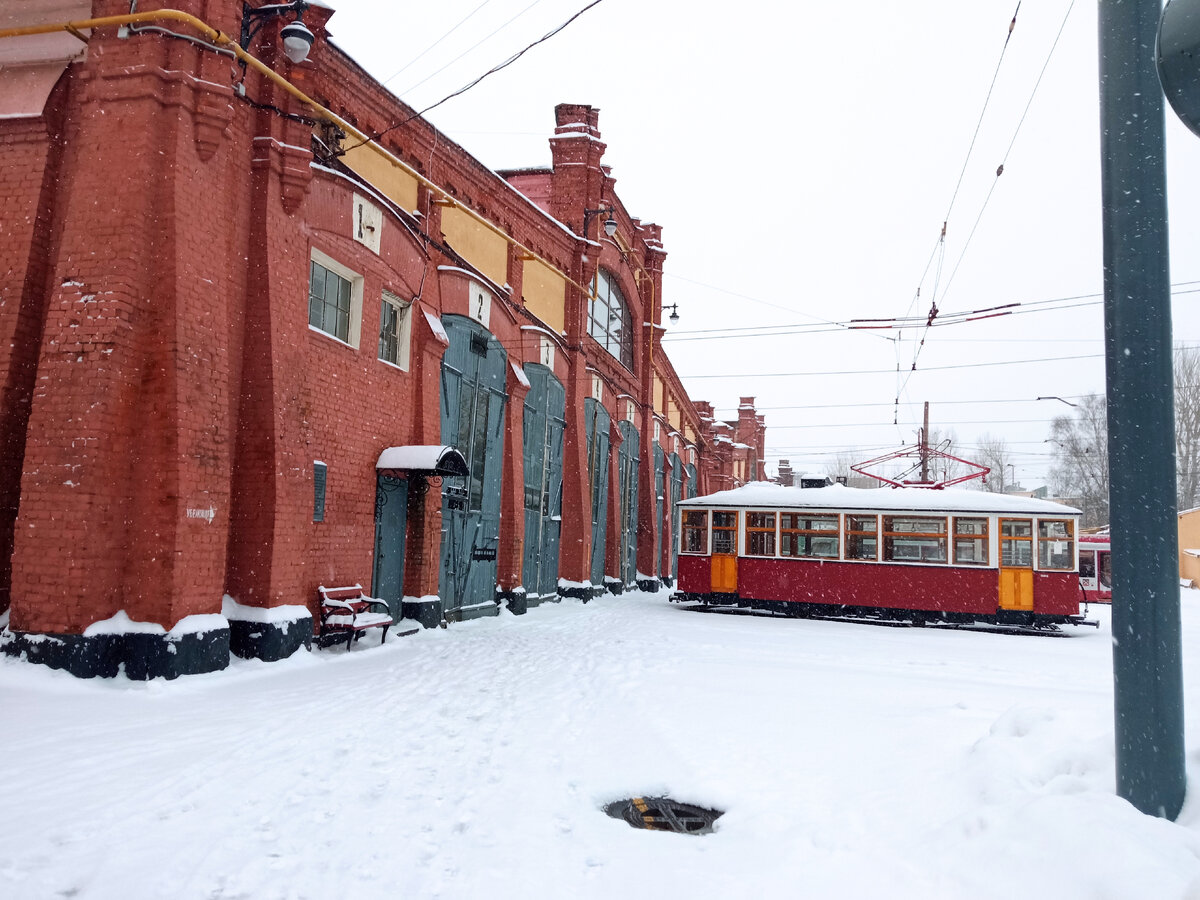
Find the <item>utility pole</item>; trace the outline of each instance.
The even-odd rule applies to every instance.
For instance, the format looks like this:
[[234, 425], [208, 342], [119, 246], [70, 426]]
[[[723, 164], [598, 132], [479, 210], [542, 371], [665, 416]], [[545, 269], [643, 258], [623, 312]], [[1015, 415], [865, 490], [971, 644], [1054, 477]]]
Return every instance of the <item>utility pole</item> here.
[[929, 404], [927, 400], [924, 403], [924, 421], [920, 436], [920, 446], [919, 450], [920, 468], [920, 483], [927, 484], [929, 480]]
[[1175, 483], [1171, 312], [1170, 308], [1163, 106], [1154, 53], [1162, 0], [1101, 0], [1099, 7], [1104, 289], [1107, 401], [1113, 577], [1112, 611], [1117, 793], [1142, 812], [1174, 820], [1182, 807], [1186, 786], [1183, 728], [1182, 678]]

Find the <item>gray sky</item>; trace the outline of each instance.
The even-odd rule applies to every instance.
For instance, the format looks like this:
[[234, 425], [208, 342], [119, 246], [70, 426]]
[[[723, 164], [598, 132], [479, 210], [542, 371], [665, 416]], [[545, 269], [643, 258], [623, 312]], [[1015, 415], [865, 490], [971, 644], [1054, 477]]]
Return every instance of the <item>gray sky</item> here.
[[[1071, 409], [1037, 396], [1104, 392], [1096, 4], [1082, 0], [1025, 0], [981, 122], [980, 118], [1017, 0], [814, 3], [604, 0], [550, 40], [428, 115], [438, 127], [492, 168], [547, 164], [556, 102], [596, 105], [618, 192], [631, 213], [662, 225], [667, 252], [664, 301], [678, 304], [681, 319], [666, 337], [668, 352], [692, 397], [711, 401], [731, 418], [741, 395], [753, 396], [767, 419], [767, 468], [786, 457], [799, 469], [823, 470], [839, 450], [858, 461], [912, 441], [927, 400], [934, 428], [954, 431], [965, 457], [984, 432], [1008, 440], [1019, 481], [1029, 488], [1044, 483], [1050, 464], [1049, 419]], [[448, 0], [403, 11], [382, 0], [338, 0], [329, 28], [336, 42], [418, 110], [440, 100], [567, 19], [587, 0]], [[1175, 342], [1200, 344], [1194, 289], [1200, 289], [1200, 262], [1194, 252], [1200, 232], [1200, 143], [1167, 112]], [[942, 315], [1021, 302], [1012, 315], [929, 329], [853, 330], [843, 326], [854, 319], [926, 316], [934, 298]]]

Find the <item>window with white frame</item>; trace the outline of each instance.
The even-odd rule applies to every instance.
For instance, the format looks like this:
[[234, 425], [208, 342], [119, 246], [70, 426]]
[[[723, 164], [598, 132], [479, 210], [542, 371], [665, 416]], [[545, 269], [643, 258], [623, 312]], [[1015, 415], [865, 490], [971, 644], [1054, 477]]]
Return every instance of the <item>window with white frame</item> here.
[[595, 296], [589, 301], [589, 334], [628, 369], [633, 370], [633, 327], [628, 305], [612, 274], [601, 269], [597, 275]]
[[358, 346], [361, 323], [362, 291], [363, 281], [362, 276], [343, 266], [314, 247], [310, 257], [309, 326], [354, 347]]
[[399, 296], [386, 289], [382, 291], [378, 353], [378, 359], [407, 370], [409, 363], [410, 314], [411, 302], [404, 302]]

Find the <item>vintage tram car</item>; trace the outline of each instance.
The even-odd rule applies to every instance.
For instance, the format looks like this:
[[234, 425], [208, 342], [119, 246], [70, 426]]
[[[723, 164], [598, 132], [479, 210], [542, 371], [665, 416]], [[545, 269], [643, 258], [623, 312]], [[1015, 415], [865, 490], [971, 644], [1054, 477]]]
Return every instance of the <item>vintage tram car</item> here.
[[760, 609], [795, 615], [853, 617], [931, 622], [974, 623], [1040, 627], [1083, 623], [1078, 565], [1079, 510], [1054, 502], [979, 491], [902, 487], [855, 489], [838, 484], [807, 489], [754, 482], [746, 486], [680, 502], [680, 549], [676, 601]]

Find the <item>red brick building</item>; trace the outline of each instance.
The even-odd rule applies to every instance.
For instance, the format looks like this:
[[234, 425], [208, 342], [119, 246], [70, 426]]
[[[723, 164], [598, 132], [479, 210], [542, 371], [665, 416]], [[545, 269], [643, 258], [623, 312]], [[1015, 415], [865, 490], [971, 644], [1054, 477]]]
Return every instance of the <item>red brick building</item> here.
[[[743, 402], [730, 453], [688, 397], [662, 349], [662, 229], [631, 215], [614, 191], [595, 108], [557, 106], [550, 167], [496, 174], [414, 114], [325, 38], [330, 8], [308, 3], [302, 21], [316, 35], [307, 61], [293, 65], [280, 50], [279, 31], [295, 15], [258, 17], [247, 49], [281, 80], [236, 59], [223, 36], [242, 34], [242, 2], [181, 0], [172, 6], [200, 19], [154, 18], [155, 3], [138, 3], [139, 22], [0, 39], [0, 266], [0, 609], [9, 611], [3, 649], [80, 674], [174, 675], [223, 667], [230, 653], [276, 659], [310, 642], [317, 587], [359, 583], [388, 602], [395, 618], [437, 624], [555, 599], [671, 580], [674, 570], [673, 502], [723, 485], [709, 483], [744, 440], [761, 449], [762, 422]], [[127, 0], [57, 0], [39, 5], [0, 0], [0, 28], [127, 15]], [[753, 479], [760, 449], [730, 471]], [[355, 134], [384, 135], [365, 145]]]

